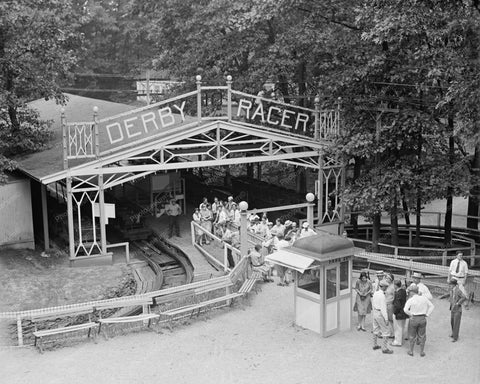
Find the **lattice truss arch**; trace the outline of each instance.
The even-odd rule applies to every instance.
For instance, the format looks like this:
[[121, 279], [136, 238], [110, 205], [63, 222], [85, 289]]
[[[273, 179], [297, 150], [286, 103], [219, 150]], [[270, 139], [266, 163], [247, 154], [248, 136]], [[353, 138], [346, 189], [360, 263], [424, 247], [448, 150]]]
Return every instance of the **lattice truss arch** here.
[[104, 187], [109, 188], [156, 172], [165, 170], [215, 166], [232, 164], [273, 161], [278, 161], [319, 170], [320, 163], [319, 157], [326, 143], [293, 135], [289, 137], [283, 133], [270, 132], [249, 127], [242, 127], [224, 122], [215, 122], [165, 139], [124, 152], [120, 155], [112, 155], [102, 159], [91, 166], [70, 171], [79, 179], [76, 187], [95, 187], [95, 174], [102, 173], [104, 177]]

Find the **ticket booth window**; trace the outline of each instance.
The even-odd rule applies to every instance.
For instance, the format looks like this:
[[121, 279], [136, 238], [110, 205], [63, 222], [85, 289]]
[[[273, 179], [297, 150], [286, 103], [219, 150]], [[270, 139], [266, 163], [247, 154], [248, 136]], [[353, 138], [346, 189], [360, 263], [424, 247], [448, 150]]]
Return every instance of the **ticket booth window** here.
[[337, 268], [333, 267], [334, 268], [328, 268], [326, 271], [326, 296], [327, 300], [333, 298], [337, 296]]
[[303, 274], [299, 274], [298, 283], [298, 288], [320, 295], [320, 273], [319, 269], [309, 269], [311, 270], [306, 270]]
[[349, 289], [350, 284], [349, 273], [349, 261], [344, 261], [340, 263], [340, 291], [344, 290]]

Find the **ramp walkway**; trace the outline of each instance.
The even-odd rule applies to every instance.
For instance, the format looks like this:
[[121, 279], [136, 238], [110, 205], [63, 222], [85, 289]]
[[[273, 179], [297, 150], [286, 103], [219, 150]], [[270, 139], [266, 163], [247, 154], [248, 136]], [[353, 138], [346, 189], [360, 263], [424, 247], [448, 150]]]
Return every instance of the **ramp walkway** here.
[[212, 278], [212, 277], [223, 276], [224, 272], [218, 270], [211, 264], [205, 258], [192, 244], [191, 235], [191, 229], [190, 225], [191, 221], [189, 214], [180, 216], [180, 233], [181, 237], [174, 236], [171, 238], [168, 237], [168, 218], [165, 214], [158, 218], [147, 218], [146, 223], [156, 235], [164, 238], [176, 246], [188, 257], [194, 268], [194, 275], [193, 282], [199, 281]]

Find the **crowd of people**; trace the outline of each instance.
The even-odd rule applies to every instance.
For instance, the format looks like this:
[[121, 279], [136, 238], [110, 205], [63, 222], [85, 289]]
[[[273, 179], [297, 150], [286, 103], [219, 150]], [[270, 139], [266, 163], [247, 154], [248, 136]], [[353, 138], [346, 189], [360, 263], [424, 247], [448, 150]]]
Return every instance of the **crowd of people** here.
[[[406, 280], [395, 279], [393, 274], [377, 271], [375, 279], [371, 280], [368, 272], [362, 271], [355, 285], [356, 297], [353, 310], [358, 313], [358, 321], [357, 330], [366, 331], [365, 322], [366, 316], [372, 312], [372, 320], [373, 350], [381, 349], [384, 354], [392, 354], [393, 350], [389, 346], [401, 347], [404, 340], [408, 340], [408, 355], [413, 356], [415, 345], [419, 345], [419, 352], [421, 357], [425, 356], [425, 350], [427, 319], [435, 309], [431, 301], [433, 297], [428, 287], [421, 281], [423, 276], [419, 272], [414, 272], [411, 277], [411, 283], [407, 284]], [[468, 305], [468, 295], [465, 288], [465, 284], [468, 273], [467, 263], [463, 259], [463, 254], [459, 251], [456, 257], [450, 264], [448, 277], [451, 318], [451, 334], [452, 342], [458, 342], [463, 305]], [[382, 342], [380, 346], [378, 342], [380, 338]]]
[[[274, 268], [279, 276], [278, 286], [288, 286], [291, 282], [291, 271], [280, 266], [274, 266], [264, 261], [267, 255], [275, 251], [291, 245], [299, 238], [311, 236], [317, 234], [306, 221], [300, 227], [297, 221], [277, 219], [272, 223], [265, 212], [260, 216], [255, 213], [250, 213], [247, 218], [247, 230], [261, 240], [261, 243], [249, 250], [249, 253], [253, 268], [261, 271], [265, 281], [273, 281], [272, 276]], [[221, 201], [216, 196], [211, 204], [205, 197], [197, 209], [196, 207], [191, 219], [198, 224], [195, 230], [195, 240], [199, 245], [210, 244], [211, 240], [210, 232], [234, 247], [239, 248], [240, 226], [241, 215], [238, 205], [234, 200], [233, 196], [229, 196], [226, 201]], [[233, 267], [235, 263], [230, 251], [227, 254], [229, 267]]]

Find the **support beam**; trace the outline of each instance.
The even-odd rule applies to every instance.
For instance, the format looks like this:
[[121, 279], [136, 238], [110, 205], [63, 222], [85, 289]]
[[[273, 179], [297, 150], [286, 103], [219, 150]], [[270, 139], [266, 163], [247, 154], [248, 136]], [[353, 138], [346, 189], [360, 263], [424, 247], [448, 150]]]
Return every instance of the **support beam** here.
[[73, 208], [73, 204], [72, 181], [71, 177], [67, 177], [66, 183], [67, 195], [67, 213], [68, 223], [69, 245], [69, 255], [72, 260], [75, 256], [74, 232], [74, 225]]
[[107, 252], [106, 236], [105, 203], [104, 195], [103, 176], [101, 173], [98, 177], [99, 189], [99, 205], [100, 223], [100, 227], [101, 247], [102, 253], [104, 256]]
[[320, 154], [318, 162], [319, 162], [318, 173], [318, 208], [317, 212], [318, 216], [318, 223], [319, 225], [323, 223], [323, 217], [324, 211], [323, 207], [324, 199], [324, 192], [323, 185], [324, 181], [323, 166], [323, 156], [324, 155]]
[[43, 184], [41, 184], [41, 191], [42, 213], [43, 228], [44, 246], [44, 250], [46, 251], [50, 249], [49, 235], [48, 218], [48, 210], [47, 203], [46, 186]]

